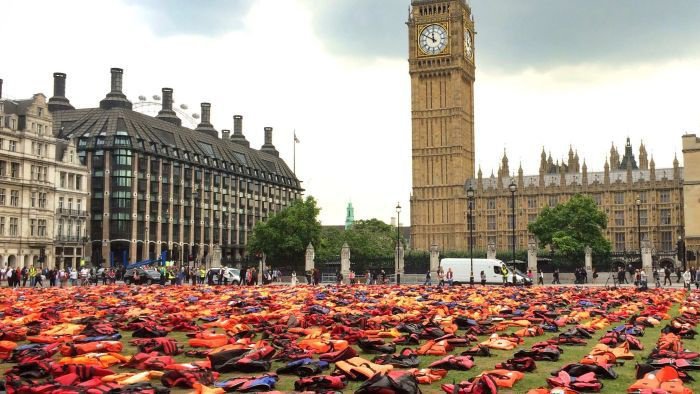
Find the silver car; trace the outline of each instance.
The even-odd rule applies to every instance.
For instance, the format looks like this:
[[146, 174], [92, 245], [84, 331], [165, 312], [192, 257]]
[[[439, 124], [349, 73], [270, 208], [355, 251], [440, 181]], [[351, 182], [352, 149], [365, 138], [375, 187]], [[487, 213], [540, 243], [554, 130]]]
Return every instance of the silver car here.
[[148, 268], [138, 267], [139, 268], [129, 269], [125, 272], [124, 281], [127, 285], [133, 283], [134, 283], [134, 272], [137, 272], [138, 274], [140, 284], [152, 284], [160, 282], [161, 275], [157, 270], [152, 268]]

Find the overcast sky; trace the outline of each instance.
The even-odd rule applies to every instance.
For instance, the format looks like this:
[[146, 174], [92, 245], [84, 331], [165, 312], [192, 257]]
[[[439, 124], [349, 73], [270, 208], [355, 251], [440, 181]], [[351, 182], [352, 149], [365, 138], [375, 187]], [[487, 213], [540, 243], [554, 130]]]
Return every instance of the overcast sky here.
[[[173, 87], [176, 104], [187, 103], [193, 113], [202, 101], [212, 102], [212, 121], [217, 129], [232, 129], [232, 114], [244, 115], [244, 133], [255, 148], [263, 144], [263, 126], [275, 127], [273, 142], [291, 168], [294, 129], [302, 143], [297, 145], [296, 170], [308, 194], [319, 199], [323, 224], [343, 224], [347, 201], [353, 201], [356, 219], [377, 217], [388, 222], [398, 201], [403, 205], [402, 222], [407, 222], [411, 188], [410, 103], [406, 24], [409, 0], [182, 0], [20, 1], [0, 0], [2, 48], [0, 75], [5, 81], [3, 97], [25, 97], [40, 91], [51, 97], [53, 71], [67, 72], [67, 96], [76, 107], [95, 107], [109, 89], [109, 67], [124, 67], [124, 91], [131, 100], [160, 93], [161, 87]], [[514, 171], [521, 161], [526, 174], [536, 174], [543, 145], [557, 159], [565, 156], [571, 144], [593, 171], [601, 170], [612, 141], [621, 147], [628, 135], [636, 148], [643, 139], [659, 168], [670, 167], [675, 153], [681, 161], [681, 134], [700, 130], [700, 2], [696, 0], [586, 0], [472, 0], [476, 28], [476, 157], [486, 176], [496, 169], [505, 147]]]

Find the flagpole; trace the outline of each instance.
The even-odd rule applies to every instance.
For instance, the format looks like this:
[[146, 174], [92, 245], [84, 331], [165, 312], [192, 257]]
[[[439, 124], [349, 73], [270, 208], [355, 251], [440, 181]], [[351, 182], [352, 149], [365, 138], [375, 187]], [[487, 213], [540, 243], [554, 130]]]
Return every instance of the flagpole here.
[[295, 161], [296, 163], [296, 146], [297, 140], [295, 132], [295, 128], [294, 130], [293, 143], [293, 171], [296, 176]]

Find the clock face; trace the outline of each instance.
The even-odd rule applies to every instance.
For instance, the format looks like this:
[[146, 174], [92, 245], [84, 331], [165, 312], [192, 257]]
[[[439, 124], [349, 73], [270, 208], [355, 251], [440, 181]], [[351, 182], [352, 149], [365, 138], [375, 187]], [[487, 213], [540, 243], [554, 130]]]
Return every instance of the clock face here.
[[425, 27], [420, 33], [419, 42], [419, 46], [422, 52], [427, 55], [435, 55], [443, 52], [447, 46], [448, 39], [446, 28], [439, 24], [432, 24]]
[[465, 52], [465, 56], [469, 59], [473, 59], [473, 40], [471, 32], [467, 29], [465, 29], [464, 37], [465, 37], [464, 41], [465, 49], [464, 47]]

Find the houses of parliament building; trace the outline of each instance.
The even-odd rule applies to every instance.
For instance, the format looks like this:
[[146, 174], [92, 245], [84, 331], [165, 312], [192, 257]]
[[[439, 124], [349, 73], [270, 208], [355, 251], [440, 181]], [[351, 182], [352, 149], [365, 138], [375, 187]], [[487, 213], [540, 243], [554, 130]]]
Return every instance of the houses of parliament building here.
[[[686, 240], [690, 249], [700, 250], [700, 225], [685, 228], [684, 223], [700, 216], [700, 171], [693, 169], [700, 165], [700, 139], [692, 135], [683, 136], [684, 162], [689, 171], [683, 171], [676, 157], [671, 165], [658, 169], [642, 143], [636, 156], [629, 138], [621, 151], [613, 146], [601, 172], [589, 172], [586, 164], [572, 148], [565, 160], [556, 161], [542, 150], [538, 175], [524, 175], [521, 167], [513, 172], [505, 152], [497, 173], [484, 177], [480, 168], [475, 175], [474, 112], [474, 91], [476, 60], [475, 25], [470, 6], [465, 0], [412, 0], [407, 23], [409, 48], [408, 61], [411, 81], [412, 149], [411, 242], [413, 249], [427, 250], [435, 246], [442, 250], [468, 250], [467, 187], [472, 186], [475, 192], [473, 229], [473, 247], [484, 251], [491, 243], [498, 250], [510, 250], [514, 241], [518, 250], [526, 249], [533, 238], [526, 228], [544, 207], [563, 203], [577, 193], [591, 196], [608, 217], [608, 225], [605, 233], [615, 251], [638, 251], [640, 239], [649, 241], [657, 253], [672, 255], [680, 236]], [[512, 237], [513, 221], [509, 184], [515, 183], [515, 242]]]

